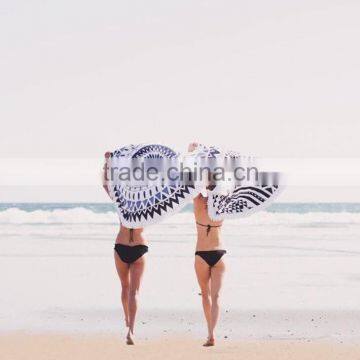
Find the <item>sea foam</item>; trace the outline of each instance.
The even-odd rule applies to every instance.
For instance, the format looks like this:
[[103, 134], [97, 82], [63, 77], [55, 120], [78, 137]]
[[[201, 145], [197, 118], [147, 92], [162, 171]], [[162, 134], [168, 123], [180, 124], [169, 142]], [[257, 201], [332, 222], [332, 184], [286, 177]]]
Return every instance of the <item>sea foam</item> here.
[[[89, 209], [78, 207], [70, 209], [41, 210], [27, 211], [14, 207], [0, 211], [0, 224], [91, 224], [118, 224], [119, 221], [116, 212], [111, 211], [101, 212], [95, 212]], [[278, 213], [263, 211], [249, 217], [237, 219], [228, 220], [229, 224], [235, 222], [250, 225], [290, 225], [288, 226], [303, 224], [349, 224], [360, 225], [360, 213], [340, 212], [336, 213], [316, 212], [310, 212], [301, 214], [297, 213]], [[190, 212], [181, 212], [165, 220], [165, 224], [181, 224], [193, 222], [193, 214]]]

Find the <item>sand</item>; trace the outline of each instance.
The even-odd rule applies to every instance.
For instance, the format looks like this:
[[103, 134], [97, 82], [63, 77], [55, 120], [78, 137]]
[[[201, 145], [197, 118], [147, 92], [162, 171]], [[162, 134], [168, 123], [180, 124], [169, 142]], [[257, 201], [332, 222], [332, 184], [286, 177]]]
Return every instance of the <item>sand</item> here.
[[279, 341], [228, 342], [224, 341], [211, 348], [203, 348], [198, 340], [187, 338], [167, 338], [145, 341], [140, 341], [134, 346], [126, 346], [119, 337], [111, 335], [80, 335], [74, 336], [53, 334], [55, 335], [15, 333], [0, 336], [1, 358], [5, 360], [35, 359], [40, 360], [61, 360], [66, 359], [87, 360], [104, 359], [108, 360], [145, 359], [197, 359], [212, 359], [283, 360], [305, 360], [309, 359], [324, 360], [340, 359], [345, 360], [360, 360], [360, 344], [349, 343], [323, 342]]

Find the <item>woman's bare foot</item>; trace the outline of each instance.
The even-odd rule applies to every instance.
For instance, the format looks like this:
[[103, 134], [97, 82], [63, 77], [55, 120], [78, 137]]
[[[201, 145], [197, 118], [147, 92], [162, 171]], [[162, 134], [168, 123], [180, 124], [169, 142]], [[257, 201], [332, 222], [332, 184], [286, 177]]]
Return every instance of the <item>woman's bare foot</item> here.
[[208, 347], [213, 346], [215, 345], [215, 341], [213, 337], [210, 338], [210, 336], [205, 343], [203, 345], [204, 347]]
[[129, 331], [126, 338], [126, 344], [129, 345], [135, 345], [132, 337], [130, 331]]

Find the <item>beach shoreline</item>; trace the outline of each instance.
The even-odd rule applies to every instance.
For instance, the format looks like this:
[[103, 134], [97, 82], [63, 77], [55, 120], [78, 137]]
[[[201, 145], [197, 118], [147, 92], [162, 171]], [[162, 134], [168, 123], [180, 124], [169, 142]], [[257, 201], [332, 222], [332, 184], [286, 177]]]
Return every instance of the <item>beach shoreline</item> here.
[[252, 341], [219, 341], [217, 345], [211, 348], [205, 348], [201, 346], [201, 341], [188, 336], [180, 337], [164, 337], [151, 340], [139, 340], [135, 346], [126, 346], [122, 338], [114, 335], [94, 334], [83, 334], [73, 335], [56, 333], [52, 334], [36, 334], [20, 332], [14, 332], [0, 335], [0, 346], [3, 359], [22, 360], [27, 359], [48, 360], [52, 359], [63, 360], [73, 358], [79, 360], [87, 360], [104, 359], [109, 360], [122, 358], [122, 360], [133, 359], [185, 359], [238, 359], [242, 358], [250, 360], [304, 360], [308, 359], [327, 360], [337, 359], [358, 360], [360, 355], [360, 344], [355, 342], [323, 341], [256, 340]]

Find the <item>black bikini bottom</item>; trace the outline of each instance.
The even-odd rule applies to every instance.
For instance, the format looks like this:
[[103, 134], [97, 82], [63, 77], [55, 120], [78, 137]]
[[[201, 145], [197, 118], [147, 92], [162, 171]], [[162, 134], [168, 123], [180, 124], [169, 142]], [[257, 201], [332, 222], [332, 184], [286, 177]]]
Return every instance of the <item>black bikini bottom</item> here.
[[130, 264], [134, 262], [146, 253], [148, 252], [148, 246], [144, 245], [126, 246], [128, 245], [119, 244], [115, 244], [114, 249], [119, 256], [122, 261], [126, 263]]
[[210, 267], [214, 266], [221, 258], [225, 253], [226, 255], [226, 250], [213, 250], [211, 251], [196, 251], [195, 254], [196, 255], [200, 256]]

